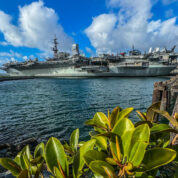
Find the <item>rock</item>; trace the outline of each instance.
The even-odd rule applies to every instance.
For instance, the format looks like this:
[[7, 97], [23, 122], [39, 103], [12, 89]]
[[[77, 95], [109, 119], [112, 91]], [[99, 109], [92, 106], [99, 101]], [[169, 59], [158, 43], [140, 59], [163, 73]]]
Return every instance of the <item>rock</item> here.
[[14, 155], [12, 153], [8, 151], [6, 154], [6, 157], [12, 157]]
[[[16, 144], [11, 144], [7, 143], [3, 144], [0, 144], [0, 155], [1, 159], [3, 157], [8, 157], [13, 159], [26, 145], [29, 145], [31, 151], [33, 152], [38, 143], [36, 139], [34, 138], [30, 138]], [[13, 177], [9, 175], [8, 174], [8, 172], [4, 173], [3, 174], [3, 175], [0, 174], [0, 178], [2, 177], [6, 177], [8, 178]], [[1, 173], [5, 171], [5, 169], [4, 168], [0, 166], [0, 173]], [[11, 177], [7, 177], [9, 176], [10, 176]]]
[[[14, 178], [14, 176], [11, 176], [13, 175], [9, 172], [11, 171], [5, 171], [7, 172], [0, 173], [0, 178]], [[48, 177], [52, 176], [52, 174], [46, 171], [43, 171], [43, 178], [50, 178]]]
[[36, 139], [34, 138], [30, 138], [28, 139], [16, 144], [16, 150], [20, 151], [27, 145], [31, 146], [30, 147], [30, 148], [34, 148], [38, 143]]
[[27, 145], [29, 145], [31, 151], [35, 151], [34, 150], [38, 143], [36, 139], [34, 138], [30, 138], [28, 139], [23, 141], [16, 144], [4, 143], [6, 144], [0, 144], [0, 157], [8, 157], [13, 158]]
[[8, 145], [6, 144], [0, 144], [0, 150], [2, 150], [8, 148]]
[[11, 176], [13, 175], [9, 172], [11, 171], [7, 171], [7, 172], [0, 173], [0, 178], [14, 178], [14, 176]]

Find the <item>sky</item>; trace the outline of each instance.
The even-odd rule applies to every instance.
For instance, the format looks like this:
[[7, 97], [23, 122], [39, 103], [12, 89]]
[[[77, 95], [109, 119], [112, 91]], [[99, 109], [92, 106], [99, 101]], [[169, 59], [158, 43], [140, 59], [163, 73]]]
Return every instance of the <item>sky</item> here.
[[0, 0], [0, 65], [1, 65], [9, 61], [24, 61], [30, 58], [33, 59], [37, 57], [43, 60], [52, 55], [51, 46], [52, 48], [52, 40], [56, 34], [59, 43], [58, 47], [60, 51], [71, 52], [71, 47], [73, 43], [78, 43], [80, 48], [80, 52], [88, 56], [94, 56], [100, 53], [116, 53], [126, 51], [126, 52], [134, 46], [134, 47], [143, 51], [148, 51], [150, 47], [170, 48], [174, 45], [178, 45], [178, 0], [64, 0]]

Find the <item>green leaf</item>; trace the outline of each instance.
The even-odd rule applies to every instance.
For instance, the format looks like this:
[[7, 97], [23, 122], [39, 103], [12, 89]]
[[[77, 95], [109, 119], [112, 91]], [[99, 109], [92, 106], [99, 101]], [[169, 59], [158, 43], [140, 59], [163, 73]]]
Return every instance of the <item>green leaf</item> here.
[[108, 119], [105, 114], [101, 112], [97, 112], [94, 116], [94, 118], [85, 122], [85, 124], [99, 127], [100, 128], [106, 128], [107, 130], [107, 125], [109, 125]]
[[169, 145], [170, 141], [170, 132], [159, 132], [155, 133], [152, 133], [150, 137], [150, 142], [152, 142], [158, 147], [167, 147]]
[[167, 124], [158, 124], [154, 125], [151, 129], [151, 134], [153, 134], [163, 132], [173, 132], [178, 133], [178, 131], [177, 131], [171, 127]]
[[107, 150], [107, 138], [103, 136], [97, 136], [93, 138], [96, 140], [96, 146], [100, 148], [102, 150], [108, 151]]
[[90, 162], [90, 165], [89, 166], [92, 171], [93, 172], [97, 175], [103, 176], [104, 177], [108, 177], [108, 175], [105, 170], [104, 167], [109, 169], [111, 173], [112, 172], [114, 175], [114, 170], [112, 166], [107, 163], [107, 162], [99, 160], [94, 161]]
[[105, 161], [112, 165], [117, 165], [116, 161], [112, 158], [108, 158], [110, 157], [106, 158], [105, 157]]
[[38, 164], [39, 164], [45, 159], [41, 156], [40, 156], [36, 158], [32, 160], [31, 159], [31, 164], [35, 165]]
[[28, 170], [26, 169], [22, 171], [21, 172], [18, 177], [19, 178], [28, 178]]
[[136, 178], [155, 178], [155, 175], [154, 177], [145, 173], [146, 172], [136, 172], [135, 175]]
[[85, 122], [86, 125], [91, 125], [91, 126], [95, 125], [94, 122], [94, 120], [92, 119], [90, 119], [86, 121]]
[[157, 113], [153, 110], [156, 109], [160, 109], [160, 106], [161, 102], [157, 102], [157, 103], [152, 104], [147, 110], [146, 116], [147, 120], [153, 122], [156, 114]]
[[24, 169], [29, 169], [30, 165], [30, 163], [26, 154], [21, 154], [20, 157], [20, 164], [23, 170]]
[[129, 162], [130, 162], [134, 165], [132, 166], [136, 166], [136, 167], [140, 165], [140, 164], [143, 159], [145, 152], [147, 146], [149, 142], [150, 132], [149, 126], [147, 124], [143, 124], [135, 128], [134, 132], [133, 133], [130, 147]]
[[70, 146], [71, 146], [73, 150], [77, 151], [77, 149], [79, 138], [79, 129], [77, 129], [73, 131], [70, 137]]
[[170, 139], [166, 141], [166, 139], [163, 144], [163, 148], [169, 147], [168, 146], [170, 143]]
[[150, 129], [148, 125], [149, 124], [143, 124], [139, 126], [135, 128], [135, 129], [132, 136], [132, 144], [131, 146], [138, 141], [149, 142], [150, 133]]
[[66, 141], [63, 145], [65, 152], [70, 154], [73, 155], [74, 153], [74, 151], [71, 146], [70, 147]]
[[96, 136], [101, 133], [98, 132], [96, 131], [90, 131], [89, 134], [91, 137]]
[[110, 124], [111, 122], [111, 128], [113, 128], [116, 122], [117, 116], [121, 109], [121, 108], [117, 106], [118, 107], [114, 108], [111, 114], [111, 119]]
[[101, 112], [97, 112], [94, 117], [93, 120], [94, 120], [96, 124], [97, 122], [100, 126], [101, 123], [101, 126], [106, 127], [108, 127], [105, 125], [110, 125], [108, 123], [108, 119], [105, 114]]
[[131, 151], [129, 159], [129, 163], [130, 162], [134, 165], [132, 166], [138, 167], [141, 163], [144, 157], [144, 155], [146, 151], [146, 149], [148, 145], [148, 143], [143, 142], [139, 141], [135, 143], [132, 148]]
[[103, 176], [94, 174], [95, 175], [91, 178], [103, 178]]
[[45, 147], [43, 142], [39, 144], [38, 144], [35, 149], [34, 153], [34, 157], [37, 158], [38, 157], [42, 157], [40, 156], [44, 157], [45, 151]]
[[136, 127], [143, 124], [148, 124], [150, 128], [154, 125], [149, 121], [140, 121], [135, 123], [135, 127]]
[[53, 172], [54, 168], [54, 167], [58, 167], [58, 162], [59, 162], [64, 172], [67, 173], [68, 171], [67, 163], [67, 159], [66, 155], [64, 151], [63, 145], [61, 143], [57, 138], [51, 137], [48, 141], [46, 145], [45, 155], [46, 159], [46, 161], [47, 165], [51, 172]]
[[146, 114], [137, 110], [137, 112], [136, 110], [137, 114], [141, 121], [147, 121]]
[[19, 152], [16, 156], [14, 160], [19, 166], [21, 166], [20, 159], [21, 152]]
[[156, 109], [152, 109], [157, 113], [158, 113], [163, 116], [170, 121], [172, 125], [178, 129], [178, 122], [174, 117], [170, 116], [168, 112], [167, 111], [163, 111]]
[[84, 145], [85, 143], [85, 141], [80, 141], [78, 145], [80, 147]]
[[0, 158], [0, 162], [1, 166], [5, 167], [4, 168], [9, 170], [12, 174], [12, 175], [17, 176], [20, 174], [21, 170], [20, 166], [14, 161], [9, 158]]
[[143, 169], [144, 171], [148, 171], [159, 167], [167, 164], [174, 160], [176, 156], [176, 151], [171, 149], [165, 148], [154, 148], [150, 150], [147, 150], [144, 157], [144, 158], [142, 162]]
[[116, 119], [115, 123], [117, 123], [117, 121], [121, 120], [119, 119], [127, 118], [131, 112], [132, 112], [134, 108], [130, 107], [132, 108], [127, 108], [119, 112]]
[[116, 136], [116, 134], [108, 131], [107, 132], [98, 134], [97, 136], [103, 136], [107, 138], [112, 138], [110, 137]]
[[38, 168], [37, 166], [31, 166], [30, 170], [32, 175], [35, 175]]
[[40, 173], [41, 174], [44, 162], [44, 159], [42, 163], [39, 164], [41, 165], [38, 165], [38, 167], [36, 171], [35, 176], [34, 178], [39, 178]]
[[172, 149], [176, 151], [177, 153], [176, 157], [174, 161], [176, 161], [178, 165], [178, 145], [172, 145], [171, 148]]
[[[130, 145], [132, 136], [132, 134], [134, 130], [135, 129], [133, 124], [132, 121], [127, 118], [121, 118], [123, 119], [119, 119], [115, 125], [112, 131], [112, 133], [114, 133], [119, 136], [120, 140], [121, 138], [121, 143], [119, 144], [122, 144], [121, 149], [122, 151], [123, 149], [123, 153], [124, 157], [127, 157], [128, 155]], [[115, 141], [113, 142], [112, 143], [112, 147], [114, 148]], [[116, 155], [116, 149], [112, 150], [115, 152]]]
[[64, 178], [64, 177], [60, 171], [57, 167], [54, 167], [54, 174], [56, 177], [57, 178]]
[[22, 155], [26, 154], [27, 158], [30, 160], [32, 156], [31, 155], [29, 145], [26, 146], [22, 149], [21, 154], [24, 154]]
[[103, 152], [100, 152], [96, 150], [90, 150], [86, 152], [84, 156], [85, 163], [86, 163], [89, 168], [90, 161], [91, 162], [97, 160], [103, 160], [104, 161], [107, 155]]
[[106, 133], [107, 132], [106, 128], [102, 128], [99, 126], [94, 126], [94, 131], [98, 132], [99, 134]]
[[108, 177], [109, 178], [115, 178], [116, 177], [114, 171], [110, 170], [110, 168], [105, 166], [102, 166], [102, 169], [103, 167]]
[[92, 139], [88, 141], [83, 144], [83, 147], [82, 145], [74, 158], [73, 171], [73, 177], [77, 177], [80, 173], [81, 169], [82, 170], [85, 163], [84, 160], [84, 156], [87, 151], [92, 150], [95, 144], [96, 140]]
[[71, 156], [67, 156], [68, 163], [69, 165], [73, 163], [74, 157], [75, 156], [69, 157]]

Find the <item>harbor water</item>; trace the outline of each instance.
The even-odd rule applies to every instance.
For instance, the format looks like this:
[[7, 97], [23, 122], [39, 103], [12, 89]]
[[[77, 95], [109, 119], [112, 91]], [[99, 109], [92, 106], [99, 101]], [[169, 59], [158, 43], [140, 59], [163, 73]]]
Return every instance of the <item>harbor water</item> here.
[[0, 83], [0, 143], [16, 143], [29, 138], [34, 137], [39, 141], [45, 141], [52, 136], [59, 138], [61, 140], [68, 140], [70, 135], [75, 128], [80, 128], [80, 139], [82, 140], [86, 139], [91, 128], [84, 125], [84, 123], [87, 119], [91, 119], [95, 113], [100, 111], [106, 113], [108, 109], [112, 110], [115, 106], [120, 106], [121, 108], [132, 107], [136, 108], [130, 117], [133, 121], [137, 121], [138, 119], [136, 115], [135, 110], [145, 111], [147, 107], [151, 104], [152, 99], [153, 87], [154, 82], [167, 80], [167, 78], [161, 77], [155, 77], [153, 78], [90, 78], [83, 78], [63, 79], [59, 78], [39, 79], [33, 79], [1, 82]]

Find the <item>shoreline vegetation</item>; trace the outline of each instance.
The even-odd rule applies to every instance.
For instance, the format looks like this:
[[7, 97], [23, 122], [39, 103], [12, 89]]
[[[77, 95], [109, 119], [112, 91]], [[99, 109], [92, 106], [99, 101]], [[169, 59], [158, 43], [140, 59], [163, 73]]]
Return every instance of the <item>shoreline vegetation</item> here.
[[[86, 121], [85, 124], [94, 128], [89, 133], [91, 138], [87, 141], [79, 141], [79, 128], [73, 131], [68, 142], [61, 143], [57, 138], [51, 137], [46, 144], [42, 143], [38, 144], [34, 150], [30, 151], [29, 145], [25, 146], [16, 156], [15, 158], [0, 158], [0, 163], [4, 168], [9, 170], [13, 176], [18, 177], [29, 178], [33, 176], [40, 177], [47, 174], [57, 178], [84, 177], [88, 177], [89, 175], [105, 177], [128, 177], [169, 176], [173, 177], [177, 175], [178, 162], [177, 157], [177, 145], [174, 145], [174, 137], [172, 141], [170, 138], [171, 132], [178, 134], [178, 115], [176, 112], [173, 117], [168, 114], [168, 112], [160, 110], [161, 102], [159, 102], [151, 105], [144, 114], [144, 112], [136, 111], [140, 121], [134, 124], [129, 118], [130, 113], [133, 112], [133, 108], [122, 109], [119, 107], [114, 108], [111, 114], [108, 110], [108, 116], [101, 112], [97, 112], [92, 119]], [[158, 114], [167, 119], [172, 124], [173, 128], [167, 124], [163, 124], [160, 120], [156, 119]]]

